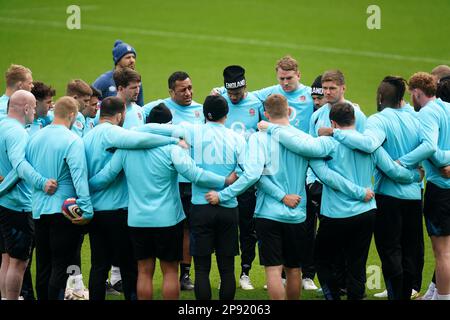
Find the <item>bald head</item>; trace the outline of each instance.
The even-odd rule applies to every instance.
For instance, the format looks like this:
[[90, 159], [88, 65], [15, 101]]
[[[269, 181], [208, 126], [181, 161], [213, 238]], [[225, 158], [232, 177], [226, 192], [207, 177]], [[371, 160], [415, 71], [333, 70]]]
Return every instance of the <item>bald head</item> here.
[[34, 96], [31, 92], [24, 90], [18, 90], [13, 93], [9, 100], [8, 105], [8, 116], [9, 116], [18, 120], [22, 123], [32, 123], [34, 119], [35, 110], [36, 104], [36, 100]]

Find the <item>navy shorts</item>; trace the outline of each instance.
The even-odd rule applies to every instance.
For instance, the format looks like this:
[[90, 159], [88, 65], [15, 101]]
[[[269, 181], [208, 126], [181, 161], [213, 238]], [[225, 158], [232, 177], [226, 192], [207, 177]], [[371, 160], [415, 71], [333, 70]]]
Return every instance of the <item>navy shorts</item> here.
[[6, 253], [13, 258], [25, 261], [29, 259], [31, 255], [32, 248], [34, 244], [34, 222], [32, 218], [31, 212], [19, 212], [0, 206], [0, 252]]

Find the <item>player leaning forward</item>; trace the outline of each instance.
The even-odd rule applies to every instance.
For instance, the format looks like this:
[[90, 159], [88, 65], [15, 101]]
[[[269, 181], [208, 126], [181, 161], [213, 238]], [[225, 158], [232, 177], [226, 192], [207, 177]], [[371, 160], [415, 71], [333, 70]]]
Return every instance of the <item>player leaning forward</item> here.
[[[68, 274], [68, 267], [75, 264], [77, 250], [82, 229], [81, 225], [88, 223], [94, 214], [90, 199], [87, 175], [87, 166], [82, 139], [70, 130], [78, 115], [78, 103], [74, 98], [65, 96], [59, 99], [56, 103], [54, 111], [54, 119], [52, 123], [38, 132], [31, 138], [27, 148], [27, 158], [36, 171], [45, 176], [55, 177], [58, 182], [58, 188], [54, 196], [49, 196], [42, 191], [34, 188], [32, 195], [32, 208], [36, 231], [36, 292], [39, 300], [63, 300]], [[70, 221], [61, 214], [61, 206], [65, 199], [75, 197], [83, 215]]]
[[1, 120], [0, 134], [0, 175], [7, 176], [1, 185], [0, 196], [0, 251], [2, 255], [0, 274], [0, 293], [3, 300], [18, 300], [24, 273], [31, 255], [34, 235], [34, 228], [31, 215], [31, 185], [46, 192], [53, 193], [56, 187], [56, 181], [46, 179], [34, 171], [25, 158], [25, 151], [29, 138], [24, 125], [33, 121], [36, 103], [34, 96], [25, 90], [19, 90], [12, 93], [9, 103], [7, 116]]
[[[355, 300], [362, 299], [364, 295], [366, 275], [365, 268], [373, 231], [376, 205], [371, 191], [371, 197], [367, 195], [367, 190], [372, 188], [372, 176], [376, 167], [381, 170], [392, 179], [401, 183], [410, 183], [421, 180], [423, 173], [405, 169], [393, 161], [382, 147], [378, 148], [373, 154], [364, 154], [353, 150], [337, 142], [333, 137], [322, 137], [327, 139], [324, 143], [325, 147], [324, 154], [329, 160], [315, 159], [310, 159], [310, 165], [312, 169], [324, 184], [321, 209], [322, 218], [317, 235], [315, 251], [315, 261], [319, 279], [325, 298], [329, 300], [340, 300], [339, 287], [334, 268], [337, 254], [344, 253], [347, 264], [347, 271], [346, 278], [348, 299]], [[346, 102], [335, 104], [330, 111], [330, 119], [333, 127], [343, 130], [355, 130], [355, 114], [353, 106]], [[281, 126], [269, 126], [268, 130], [272, 135], [277, 134], [281, 144], [293, 152], [299, 153], [306, 138], [291, 133], [285, 128]], [[330, 177], [330, 169], [345, 176], [352, 183], [339, 186]]]
[[[194, 160], [181, 148], [172, 144], [151, 149], [131, 150], [120, 150], [116, 151], [110, 162], [97, 174], [89, 180], [92, 191], [100, 190], [115, 180], [122, 170], [125, 174], [129, 192], [128, 215], [128, 225], [135, 256], [138, 262], [137, 296], [139, 300], [147, 300], [153, 298], [153, 277], [157, 257], [159, 259], [163, 275], [162, 293], [163, 299], [179, 299], [180, 285], [178, 279], [178, 264], [183, 258], [183, 224], [186, 217], [184, 213], [180, 198], [173, 195], [179, 195], [178, 184], [178, 174], [199, 186], [210, 188], [221, 188], [230, 183], [232, 180], [202, 169], [196, 166]], [[152, 165], [136, 166], [136, 163]]]
[[[305, 250], [304, 246], [306, 210], [306, 193], [305, 188], [306, 172], [308, 165], [308, 158], [324, 156], [326, 148], [325, 143], [327, 139], [319, 138], [314, 138], [289, 124], [289, 111], [287, 99], [279, 94], [272, 94], [265, 102], [265, 116], [273, 123], [283, 126], [294, 135], [300, 135], [305, 141], [302, 145], [300, 154], [293, 153], [279, 144], [276, 136], [270, 135], [265, 132], [257, 132], [250, 137], [243, 173], [233, 185], [219, 192], [212, 191], [205, 195], [211, 204], [223, 203], [243, 192], [247, 188], [258, 181], [257, 188], [257, 202], [255, 211], [256, 229], [259, 240], [259, 252], [261, 264], [265, 267], [269, 295], [271, 299], [299, 299], [301, 288], [301, 264]], [[338, 184], [345, 184], [350, 183], [341, 176], [330, 172], [330, 176]], [[286, 272], [287, 280], [285, 289], [282, 284], [281, 275], [283, 268]]]

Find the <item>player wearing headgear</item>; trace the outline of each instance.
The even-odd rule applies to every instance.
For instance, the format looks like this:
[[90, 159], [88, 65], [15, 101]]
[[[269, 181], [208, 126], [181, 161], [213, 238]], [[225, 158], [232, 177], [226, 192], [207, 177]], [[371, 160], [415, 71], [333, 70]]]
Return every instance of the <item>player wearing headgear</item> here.
[[[313, 102], [311, 96], [311, 88], [300, 83], [301, 75], [297, 61], [292, 57], [287, 55], [277, 61], [275, 68], [276, 74], [279, 84], [251, 92], [263, 103], [271, 94], [280, 94], [286, 97], [291, 110], [290, 115], [290, 123], [297, 128], [307, 133], [309, 132], [310, 118], [314, 111]], [[219, 93], [224, 94], [226, 91], [225, 87], [214, 88], [211, 94]]]
[[[113, 47], [112, 52], [114, 65], [114, 69], [110, 71], [104, 73], [97, 78], [92, 85], [101, 92], [102, 97], [104, 98], [117, 95], [118, 89], [117, 85], [113, 78], [113, 73], [117, 70], [124, 68], [130, 68], [135, 70], [136, 56], [137, 58], [136, 50], [130, 45], [120, 40], [116, 40]], [[138, 96], [136, 99], [137, 104], [142, 107], [144, 104], [142, 82], [139, 85], [140, 88]]]
[[[262, 103], [255, 95], [247, 91], [247, 84], [245, 76], [245, 69], [237, 65], [230, 65], [225, 68], [223, 72], [225, 92], [222, 95], [228, 103], [229, 109], [225, 123], [225, 126], [242, 135], [247, 141], [251, 134], [257, 131], [257, 125], [264, 110]], [[241, 251], [241, 271], [239, 279], [240, 287], [245, 290], [253, 290], [254, 288], [250, 279], [250, 270], [255, 257], [256, 235], [253, 216], [256, 203], [256, 189], [251, 187], [238, 197], [239, 223], [239, 239]]]
[[[303, 139], [301, 156], [294, 153], [279, 145], [277, 136], [268, 134], [264, 132], [257, 132], [250, 137], [244, 166], [244, 171], [237, 181], [231, 186], [219, 192], [211, 191], [206, 196], [208, 201], [212, 204], [217, 204], [228, 201], [258, 181], [257, 203], [255, 213], [260, 259], [261, 264], [265, 267], [268, 292], [271, 299], [299, 299], [301, 290], [301, 268], [305, 242], [304, 222], [306, 218], [305, 184], [308, 161], [308, 157], [319, 157], [326, 151], [323, 138], [315, 139], [289, 124], [289, 110], [287, 100], [283, 95], [273, 94], [265, 102], [265, 114], [272, 123], [285, 127], [292, 134], [299, 134]], [[286, 272], [286, 290], [283, 286], [281, 279], [283, 267]], [[330, 174], [337, 183], [345, 183], [342, 177]]]

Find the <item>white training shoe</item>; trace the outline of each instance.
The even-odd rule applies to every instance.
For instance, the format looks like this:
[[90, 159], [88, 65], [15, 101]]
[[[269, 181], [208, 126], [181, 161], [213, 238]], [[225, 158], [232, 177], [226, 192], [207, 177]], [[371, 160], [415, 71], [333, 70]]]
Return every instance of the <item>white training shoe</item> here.
[[435, 288], [435, 284], [431, 282], [426, 292], [423, 296], [418, 298], [417, 300], [432, 300], [434, 293], [436, 289]]
[[[374, 297], [379, 298], [387, 298], [388, 296], [387, 290], [385, 290], [379, 293], [374, 294]], [[418, 295], [418, 292], [416, 290], [412, 289], [411, 294], [411, 299], [415, 299]]]
[[418, 292], [414, 289], [412, 289], [411, 295], [411, 299], [415, 299], [419, 296], [419, 292]]
[[243, 290], [254, 290], [254, 288], [249, 277], [245, 274], [243, 274], [240, 278], [239, 280], [240, 286]]
[[379, 298], [387, 298], [388, 296], [387, 290], [385, 290], [379, 293], [374, 294], [374, 297]]
[[309, 278], [305, 278], [303, 279], [302, 280], [302, 288], [305, 290], [318, 290], [318, 288], [315, 284], [313, 280]]

